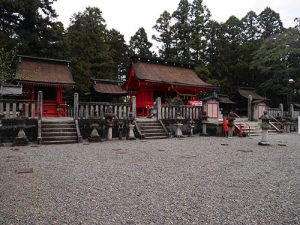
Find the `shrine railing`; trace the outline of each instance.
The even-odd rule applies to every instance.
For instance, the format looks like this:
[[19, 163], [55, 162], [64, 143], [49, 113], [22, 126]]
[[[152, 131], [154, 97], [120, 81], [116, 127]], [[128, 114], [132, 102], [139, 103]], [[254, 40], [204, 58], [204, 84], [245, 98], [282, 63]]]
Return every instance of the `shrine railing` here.
[[122, 119], [128, 117], [130, 112], [131, 112], [131, 105], [128, 103], [116, 103], [96, 102], [79, 102], [78, 113], [78, 117], [82, 119], [86, 119], [96, 117], [103, 117], [108, 108], [111, 108], [112, 112], [120, 119]]
[[269, 115], [275, 117], [279, 117], [277, 116], [282, 117], [283, 117], [283, 111], [279, 108], [268, 108], [266, 109]]
[[202, 107], [200, 106], [181, 105], [180, 105], [162, 105], [161, 108], [161, 119], [176, 119], [177, 115], [177, 113], [180, 113], [180, 116], [184, 118], [185, 119], [191, 119], [195, 120], [200, 118], [202, 111]]
[[22, 114], [26, 117], [30, 118], [34, 118], [37, 117], [37, 101], [18, 100], [12, 99], [0, 99], [0, 114], [4, 114], [4, 118], [16, 118]]

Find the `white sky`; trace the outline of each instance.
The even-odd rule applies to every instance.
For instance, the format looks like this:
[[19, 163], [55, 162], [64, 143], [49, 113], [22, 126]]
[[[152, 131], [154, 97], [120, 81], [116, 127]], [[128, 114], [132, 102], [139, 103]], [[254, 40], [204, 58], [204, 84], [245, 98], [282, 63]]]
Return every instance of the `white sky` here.
[[[54, 3], [54, 7], [59, 16], [58, 20], [62, 21], [66, 29], [69, 25], [69, 18], [75, 13], [84, 11], [87, 6], [96, 6], [100, 9], [109, 29], [114, 28], [120, 32], [125, 36], [125, 39], [128, 43], [130, 39], [140, 27], [144, 27], [148, 35], [149, 39], [153, 44], [154, 41], [150, 38], [155, 31], [152, 28], [162, 12], [166, 10], [171, 13], [178, 7], [179, 0], [58, 0]], [[204, 4], [208, 7], [212, 14], [212, 18], [220, 22], [225, 22], [232, 14], [239, 18], [244, 17], [248, 11], [252, 10], [259, 14], [265, 7], [269, 6], [275, 11], [280, 14], [284, 27], [295, 26], [294, 18], [300, 17], [300, 0], [203, 0]]]

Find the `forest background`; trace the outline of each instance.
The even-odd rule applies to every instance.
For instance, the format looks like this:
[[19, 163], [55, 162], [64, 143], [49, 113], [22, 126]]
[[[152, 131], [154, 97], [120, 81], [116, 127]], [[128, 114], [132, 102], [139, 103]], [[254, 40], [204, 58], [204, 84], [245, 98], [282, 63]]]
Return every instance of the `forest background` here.
[[68, 59], [72, 61], [71, 67], [77, 90], [81, 93], [89, 92], [92, 77], [96, 78], [126, 80], [131, 55], [135, 55], [185, 63], [191, 63], [195, 65], [195, 70], [200, 78], [209, 83], [220, 86], [219, 92], [234, 96], [238, 87], [254, 87], [263, 96], [272, 99], [271, 105], [277, 106], [281, 102], [286, 103], [288, 95], [291, 95], [293, 100], [299, 102], [300, 98], [300, 18], [295, 18], [295, 27], [284, 28], [278, 13], [268, 7], [258, 14], [251, 10], [240, 20], [232, 14], [225, 23], [220, 23], [212, 19], [210, 10], [204, 5], [202, 0], [181, 0], [175, 12], [164, 11], [152, 26], [156, 33], [152, 38], [155, 42], [159, 43], [157, 52], [150, 50], [153, 45], [148, 38], [144, 27], [139, 28], [127, 44], [123, 35], [117, 29], [108, 29], [100, 9], [95, 7], [88, 7], [82, 12], [75, 13], [70, 19], [70, 26], [66, 28], [57, 20], [58, 16], [52, 5], [57, 0], [0, 0], [0, 85], [14, 76], [16, 56], [18, 54], [49, 58]]

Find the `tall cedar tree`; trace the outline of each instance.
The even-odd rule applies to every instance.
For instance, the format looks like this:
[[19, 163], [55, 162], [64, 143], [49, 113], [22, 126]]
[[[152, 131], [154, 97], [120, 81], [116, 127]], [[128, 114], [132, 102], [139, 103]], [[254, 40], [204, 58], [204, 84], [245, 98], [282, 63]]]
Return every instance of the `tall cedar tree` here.
[[138, 29], [138, 30], [131, 38], [129, 43], [129, 47], [132, 55], [138, 55], [144, 57], [153, 57], [154, 55], [154, 54], [150, 49], [152, 46], [152, 42], [151, 44], [148, 40], [147, 34], [144, 28], [142, 27]]
[[74, 14], [71, 20], [71, 24], [68, 29], [66, 38], [68, 43], [69, 55], [72, 60], [72, 70], [75, 81], [76, 81], [79, 92], [83, 93], [89, 91], [92, 77], [98, 78], [115, 79], [118, 77], [114, 71], [114, 63], [111, 55], [109, 51], [109, 46], [106, 42], [107, 33], [105, 21], [102, 16], [102, 13], [99, 8], [93, 7], [87, 7], [83, 13]]
[[175, 21], [175, 24], [173, 25], [175, 45], [177, 60], [180, 61], [185, 62], [189, 62], [190, 60], [190, 53], [189, 44], [191, 39], [191, 35], [190, 14], [190, 10], [191, 6], [188, 0], [181, 0], [179, 3], [178, 8], [173, 12], [172, 16]]
[[165, 60], [174, 60], [175, 58], [176, 53], [173, 46], [174, 45], [173, 32], [171, 25], [171, 21], [172, 17], [170, 13], [166, 11], [164, 11], [156, 21], [156, 23], [153, 28], [160, 34], [156, 35], [153, 35], [152, 38], [156, 41], [160, 43], [159, 50], [159, 57]]
[[54, 22], [54, 19], [58, 16], [52, 6], [56, 0], [50, 0], [46, 1], [40, 0], [2, 0], [0, 3], [0, 42], [3, 48], [10, 50], [17, 46], [18, 53], [36, 56], [51, 57], [55, 57], [60, 55], [58, 50], [61, 49], [62, 38], [64, 29], [61, 22]]

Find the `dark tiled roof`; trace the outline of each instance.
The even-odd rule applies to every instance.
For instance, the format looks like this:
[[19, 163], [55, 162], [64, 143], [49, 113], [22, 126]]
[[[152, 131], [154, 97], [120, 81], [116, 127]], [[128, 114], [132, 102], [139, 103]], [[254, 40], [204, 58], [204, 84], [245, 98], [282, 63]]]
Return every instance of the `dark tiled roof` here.
[[93, 86], [95, 92], [96, 92], [104, 94], [112, 94], [125, 95], [128, 93], [119, 86], [117, 81], [100, 80], [96, 80], [95, 78]]
[[253, 100], [269, 100], [257, 94], [254, 89], [246, 89], [240, 88], [238, 91], [240, 95], [246, 98], [248, 98], [249, 95], [251, 95]]
[[142, 62], [138, 61], [133, 63], [134, 72], [138, 79], [153, 82], [163, 83], [176, 85], [183, 86], [190, 86], [203, 87], [214, 88], [214, 86], [206, 83], [199, 78], [193, 69], [185, 67], [175, 66], [168, 64], [159, 64], [151, 62]]
[[236, 104], [236, 103], [229, 99], [230, 98], [226, 95], [218, 95], [218, 98], [220, 103], [229, 104]]
[[20, 59], [17, 65], [17, 71], [16, 80], [18, 80], [22, 83], [37, 83], [51, 85], [74, 86], [75, 84], [70, 69], [68, 65], [69, 61], [58, 60], [56, 61], [52, 59], [50, 60], [39, 58], [28, 57], [20, 56]]

